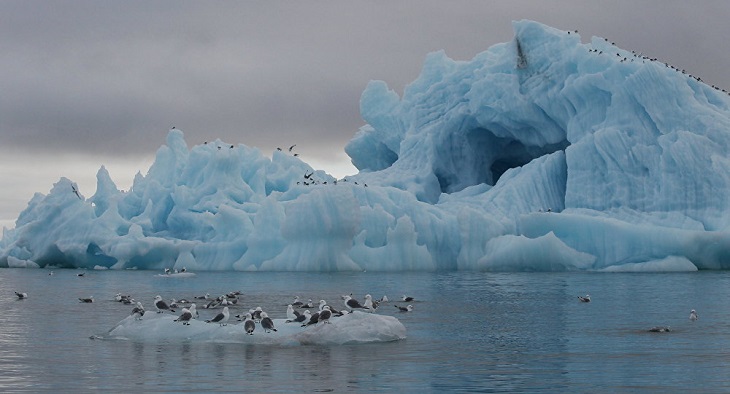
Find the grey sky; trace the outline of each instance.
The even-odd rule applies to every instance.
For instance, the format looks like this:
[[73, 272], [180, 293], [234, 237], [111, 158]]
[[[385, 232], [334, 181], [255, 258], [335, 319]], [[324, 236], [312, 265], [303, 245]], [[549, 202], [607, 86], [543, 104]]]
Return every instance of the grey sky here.
[[5, 183], [0, 193], [0, 225], [11, 226], [34, 192], [47, 193], [61, 175], [76, 181], [85, 196], [94, 194], [96, 170], [104, 163], [120, 188], [127, 188], [137, 171], [145, 172], [171, 125], [183, 130], [190, 145], [218, 138], [230, 143], [259, 147], [267, 155], [276, 147], [295, 143], [304, 161], [339, 176], [355, 172], [344, 152], [344, 146], [363, 123], [359, 115], [359, 96], [370, 79], [382, 79], [399, 92], [418, 75], [426, 54], [442, 48], [453, 59], [468, 60], [492, 45], [512, 39], [511, 20], [531, 19], [562, 29], [578, 29], [585, 43], [593, 35], [606, 37], [622, 48], [639, 51], [666, 61], [723, 88], [730, 88], [730, 54], [727, 50], [729, 1], [428, 1], [200, 1], [19, 1], [0, 1], [0, 175]]

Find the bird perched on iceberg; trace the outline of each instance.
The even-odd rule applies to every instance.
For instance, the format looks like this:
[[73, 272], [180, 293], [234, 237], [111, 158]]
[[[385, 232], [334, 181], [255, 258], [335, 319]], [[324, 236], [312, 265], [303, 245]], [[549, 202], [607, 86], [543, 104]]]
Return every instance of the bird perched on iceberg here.
[[261, 325], [265, 332], [275, 331], [276, 333], [277, 329], [274, 326], [273, 319], [269, 318], [266, 312], [261, 312]]
[[253, 335], [253, 333], [255, 329], [255, 322], [254, 322], [250, 313], [247, 313], [245, 317], [244, 326], [245, 332], [249, 335]]
[[218, 313], [215, 317], [209, 320], [206, 320], [206, 323], [217, 323], [221, 326], [227, 325], [230, 316], [229, 312], [229, 308], [227, 306], [223, 308], [222, 312]]
[[154, 304], [157, 310], [157, 313], [163, 313], [165, 309], [166, 310], [170, 310], [171, 312], [175, 312], [175, 310], [170, 308], [168, 304], [164, 301], [160, 295], [155, 296], [155, 304]]
[[131, 313], [131, 317], [132, 316], [137, 320], [141, 320], [144, 314], [145, 314], [145, 310], [141, 303], [142, 302], [137, 302]]

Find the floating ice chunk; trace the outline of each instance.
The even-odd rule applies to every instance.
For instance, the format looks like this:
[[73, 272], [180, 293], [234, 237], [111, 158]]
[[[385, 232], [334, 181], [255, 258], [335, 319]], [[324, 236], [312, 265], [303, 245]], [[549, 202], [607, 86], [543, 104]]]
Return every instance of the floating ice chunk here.
[[39, 268], [39, 265], [34, 262], [30, 260], [26, 260], [20, 259], [10, 256], [8, 258], [8, 267], [11, 268]]
[[208, 324], [200, 320], [192, 320], [188, 327], [174, 321], [178, 316], [171, 314], [146, 314], [142, 320], [136, 320], [130, 316], [121, 321], [105, 335], [99, 338], [129, 340], [143, 342], [182, 341], [284, 345], [338, 345], [398, 341], [406, 338], [406, 328], [396, 317], [357, 312], [330, 319], [330, 323], [320, 323], [315, 326], [303, 327], [298, 323], [286, 323], [284, 319], [273, 319], [276, 332], [265, 333], [259, 325], [251, 336], [246, 333], [242, 324], [230, 324], [223, 326]]
[[653, 260], [641, 263], [632, 263], [620, 265], [614, 265], [599, 270], [605, 272], [692, 272], [698, 270], [696, 266], [688, 259], [682, 256], [670, 256], [659, 260]]

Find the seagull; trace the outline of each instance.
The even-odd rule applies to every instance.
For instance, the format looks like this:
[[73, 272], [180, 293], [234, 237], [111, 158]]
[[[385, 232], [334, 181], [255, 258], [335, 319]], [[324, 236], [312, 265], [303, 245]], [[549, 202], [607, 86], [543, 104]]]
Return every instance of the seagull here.
[[292, 152], [293, 148], [297, 145], [295, 144], [291, 146], [290, 146], [288, 150], [290, 152]]
[[319, 312], [319, 321], [324, 322], [322, 323], [330, 324], [329, 320], [332, 315], [332, 313], [329, 306], [325, 305], [323, 310]]
[[698, 320], [698, 315], [694, 309], [692, 309], [690, 313], [689, 319], [692, 321], [694, 321]]
[[77, 188], [75, 184], [72, 184], [72, 190], [75, 195], [80, 199], [82, 199]]
[[308, 302], [300, 306], [302, 308], [314, 308], [313, 302], [311, 298], [307, 300], [309, 301]]
[[581, 302], [585, 302], [586, 303], [591, 302], [590, 294], [589, 296], [587, 293], [587, 295], [583, 297], [584, 296], [578, 296], [578, 298]]
[[411, 302], [415, 300], [414, 297], [403, 295], [402, 297], [402, 301], [405, 302]]
[[397, 305], [393, 305], [401, 312], [409, 312], [413, 310], [413, 306], [409, 304], [409, 305], [405, 307]]
[[325, 300], [320, 300], [319, 303], [319, 311], [321, 312], [324, 308], [326, 305], [330, 310], [333, 315], [343, 316], [342, 315], [344, 314], [328, 305], [327, 304]]
[[305, 323], [300, 326], [303, 327], [318, 323], [321, 312], [316, 312], [310, 316], [308, 321]]
[[190, 325], [190, 320], [192, 320], [193, 316], [190, 310], [186, 308], [183, 308], [181, 314], [178, 318], [173, 321], [178, 322], [182, 322], [183, 325]]
[[145, 311], [141, 303], [142, 302], [137, 302], [131, 313], [131, 316], [134, 316], [135, 320], [141, 320], [143, 315], [145, 314]]
[[224, 307], [222, 312], [216, 315], [213, 319], [207, 320], [206, 319], [206, 323], [217, 323], [221, 326], [227, 325], [230, 316], [228, 306]]
[[207, 293], [203, 296], [196, 296], [193, 298], [197, 299], [201, 299], [208, 300], [210, 296], [210, 295], [211, 294]]
[[351, 311], [354, 309], [365, 309], [365, 307], [359, 303], [360, 302], [354, 299], [350, 297], [352, 296], [346, 295], [348, 296], [344, 296], [344, 302], [346, 307]]
[[647, 331], [651, 332], [664, 333], [669, 332], [671, 331], [669, 326], [656, 326], [651, 328]]
[[199, 317], [199, 313], [197, 312], [196, 305], [195, 303], [192, 303], [188, 309], [190, 312], [192, 316], [192, 319], [196, 319]]
[[261, 306], [257, 307], [253, 310], [249, 311], [251, 314], [254, 321], [256, 321], [260, 322], [263, 316], [262, 317], [263, 312]]
[[92, 303], [93, 301], [93, 296], [92, 296], [88, 298], [78, 298], [80, 302], [85, 303]]
[[245, 318], [244, 327], [245, 330], [247, 334], [252, 335], [255, 329], [255, 322], [254, 322], [250, 313], [247, 313]]
[[157, 310], [157, 313], [163, 313], [163, 310], [170, 310], [171, 312], [175, 312], [175, 310], [171, 309], [170, 308], [168, 304], [164, 301], [160, 295], [155, 296], [155, 306]]
[[364, 308], [373, 310], [377, 308], [377, 304], [374, 304], [372, 298], [373, 297], [369, 294], [366, 294], [365, 297]]
[[274, 331], [276, 332], [277, 330], [274, 326], [273, 319], [269, 318], [266, 312], [261, 312], [261, 325], [262, 327], [267, 333], [273, 330]]
[[288, 323], [293, 322], [301, 323], [307, 320], [311, 317], [311, 313], [309, 310], [305, 310], [304, 313], [299, 314], [297, 311], [294, 311], [296, 316], [294, 319], [285, 321]]
[[302, 307], [300, 306], [304, 304], [299, 300], [299, 296], [295, 296], [294, 302], [291, 305], [294, 307]]
[[286, 310], [287, 318], [287, 322], [295, 320], [298, 315], [298, 313], [296, 312], [291, 304], [290, 303], [287, 307], [287, 312]]
[[19, 300], [20, 299], [26, 299], [28, 298], [28, 294], [24, 292], [18, 292], [16, 291], [15, 293]]

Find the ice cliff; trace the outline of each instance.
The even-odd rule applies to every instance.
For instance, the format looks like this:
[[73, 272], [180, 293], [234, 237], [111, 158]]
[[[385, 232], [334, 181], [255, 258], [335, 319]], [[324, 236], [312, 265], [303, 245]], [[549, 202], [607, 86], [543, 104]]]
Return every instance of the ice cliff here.
[[493, 46], [470, 61], [454, 61], [441, 52], [428, 54], [421, 75], [405, 89], [402, 97], [377, 80], [370, 83], [361, 96], [361, 112], [366, 123], [345, 148], [360, 173], [338, 180], [283, 151], [275, 151], [269, 159], [257, 149], [216, 140], [189, 148], [180, 130], [171, 130], [146, 176], [138, 174], [130, 191], [120, 192], [103, 167], [99, 171], [96, 194], [86, 198], [71, 180], [62, 178], [47, 195], [36, 194], [0, 243], [0, 266], [39, 266], [133, 268], [186, 267], [190, 270], [287, 270], [310, 271], [370, 270], [392, 271], [415, 270], [559, 270], [656, 271], [730, 268], [730, 202], [724, 193], [730, 189], [730, 96], [669, 64], [616, 47], [601, 37], [582, 44], [580, 36], [530, 21], [513, 22], [514, 40]]

